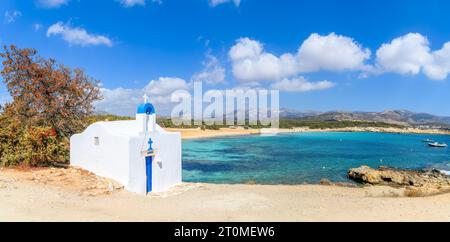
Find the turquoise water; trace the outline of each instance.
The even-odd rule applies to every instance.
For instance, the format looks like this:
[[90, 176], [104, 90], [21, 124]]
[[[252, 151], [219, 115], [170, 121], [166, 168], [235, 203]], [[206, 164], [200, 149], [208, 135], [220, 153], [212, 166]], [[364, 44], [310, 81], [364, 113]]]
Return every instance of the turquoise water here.
[[386, 166], [415, 169], [431, 167], [450, 171], [450, 148], [431, 148], [421, 140], [429, 138], [439, 142], [450, 144], [450, 136], [438, 135], [424, 135], [369, 133], [330, 133], [316, 133], [284, 134], [271, 137], [255, 136], [220, 138], [183, 141], [183, 180], [188, 182], [225, 183], [245, 183], [253, 181], [259, 184], [291, 184], [318, 183], [321, 179], [325, 178], [335, 182], [347, 182], [346, 174], [349, 168], [358, 167], [362, 165], [368, 165], [372, 167]]

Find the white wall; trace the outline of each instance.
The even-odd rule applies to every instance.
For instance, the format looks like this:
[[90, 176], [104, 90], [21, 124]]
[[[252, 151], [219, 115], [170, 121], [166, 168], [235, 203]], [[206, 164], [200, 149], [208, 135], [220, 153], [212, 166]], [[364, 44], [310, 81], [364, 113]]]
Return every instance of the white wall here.
[[130, 139], [129, 146], [130, 151], [129, 164], [129, 176], [130, 178], [127, 183], [124, 184], [127, 190], [133, 192], [140, 194], [145, 195], [147, 190], [146, 166], [145, 158], [142, 154], [141, 151], [149, 149], [148, 148], [147, 140], [143, 137], [134, 137]]
[[[70, 155], [71, 165], [80, 167], [92, 172], [100, 176], [111, 178], [122, 184], [126, 184], [129, 179], [129, 167], [128, 162], [129, 156], [129, 137], [122, 135], [117, 135], [110, 132], [104, 127], [104, 123], [97, 123], [92, 125], [81, 134], [78, 134], [71, 137], [70, 147]], [[99, 137], [99, 146], [94, 145], [95, 137]]]
[[159, 192], [164, 191], [168, 189], [173, 186], [182, 182], [182, 178], [181, 145], [181, 133], [160, 133], [155, 139], [155, 146], [157, 150], [155, 160], [154, 159], [152, 170], [153, 168], [153, 192]]
[[181, 135], [178, 133], [156, 132], [144, 137], [133, 137], [130, 141], [130, 152], [131, 156], [130, 171], [130, 182], [128, 186], [128, 190], [145, 194], [146, 190], [146, 171], [145, 158], [141, 152], [148, 149], [148, 141], [150, 137], [153, 142], [152, 148], [156, 150], [156, 155], [153, 159], [152, 168], [152, 192], [160, 192], [165, 191], [171, 187], [182, 182], [181, 145]]
[[[139, 134], [139, 127], [140, 123], [135, 121], [120, 121], [118, 122], [102, 122], [94, 124], [87, 128], [83, 133], [72, 136], [71, 141], [71, 165], [80, 167], [101, 176], [115, 180], [124, 185], [127, 190], [141, 194], [146, 194], [146, 183], [147, 183], [145, 158], [142, 152], [148, 149], [148, 141], [151, 137], [153, 141], [153, 147], [156, 151], [152, 168], [152, 192], [162, 192], [173, 186], [182, 182], [181, 141], [181, 133], [170, 133], [165, 131], [160, 127], [156, 125], [156, 131], [146, 134]], [[99, 137], [99, 145], [95, 145], [95, 137]]]

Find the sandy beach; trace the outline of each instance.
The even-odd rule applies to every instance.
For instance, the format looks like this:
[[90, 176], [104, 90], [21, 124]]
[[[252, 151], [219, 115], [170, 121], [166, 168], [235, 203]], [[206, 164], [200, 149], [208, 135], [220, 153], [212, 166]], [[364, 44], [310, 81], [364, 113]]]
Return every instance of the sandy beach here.
[[251, 135], [260, 134], [260, 130], [256, 129], [248, 129], [248, 130], [241, 128], [234, 129], [230, 128], [224, 128], [217, 130], [211, 130], [191, 129], [168, 128], [167, 131], [176, 132], [180, 132], [182, 135], [182, 139], [197, 139], [206, 138], [223, 137], [234, 136]]
[[368, 127], [365, 128], [353, 127], [334, 129], [313, 129], [298, 127], [300, 128], [286, 129], [247, 129], [239, 128], [235, 129], [229, 128], [222, 128], [218, 130], [185, 129], [173, 128], [165, 129], [173, 132], [180, 132], [183, 139], [195, 139], [208, 138], [221, 137], [253, 135], [264, 133], [266, 134], [281, 133], [291, 133], [314, 132], [367, 132], [388, 133], [411, 134], [439, 134], [450, 135], [450, 131], [431, 129], [423, 130], [425, 129], [409, 128], [402, 129], [400, 128], [390, 128]]
[[[48, 180], [44, 181], [30, 179], [35, 171], [4, 170], [0, 171], [0, 221], [450, 221], [450, 193], [431, 197], [410, 198], [402, 196], [402, 190], [385, 187], [350, 188], [346, 187], [313, 185], [285, 186], [241, 185], [183, 184], [164, 193], [156, 194], [145, 197], [133, 194], [120, 189], [102, 194], [86, 194], [82, 185], [73, 182], [65, 183], [59, 181], [68, 179], [67, 175], [48, 176]], [[75, 173], [69, 169], [66, 174]], [[54, 170], [52, 174], [59, 174]]]

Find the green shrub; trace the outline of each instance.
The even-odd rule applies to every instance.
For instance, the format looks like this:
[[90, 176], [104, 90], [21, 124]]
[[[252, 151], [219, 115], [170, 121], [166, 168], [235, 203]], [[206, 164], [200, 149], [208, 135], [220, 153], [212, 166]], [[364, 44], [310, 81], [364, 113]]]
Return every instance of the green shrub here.
[[2, 128], [0, 132], [1, 145], [0, 150], [0, 162], [2, 166], [16, 166], [20, 165], [25, 166], [46, 166], [64, 163], [67, 163], [69, 159], [69, 143], [67, 139], [59, 137], [54, 129], [47, 127], [39, 127], [21, 128], [17, 129], [8, 127], [6, 129]]

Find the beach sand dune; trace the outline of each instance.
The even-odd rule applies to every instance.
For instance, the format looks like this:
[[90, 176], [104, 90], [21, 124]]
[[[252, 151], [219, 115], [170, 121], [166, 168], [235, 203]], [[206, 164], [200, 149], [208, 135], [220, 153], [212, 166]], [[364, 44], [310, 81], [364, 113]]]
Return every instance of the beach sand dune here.
[[[410, 198], [401, 196], [403, 191], [387, 187], [352, 188], [335, 186], [305, 185], [293, 186], [231, 185], [194, 184], [188, 183], [176, 187], [165, 193], [155, 194], [145, 197], [133, 194], [120, 189], [105, 193], [90, 194], [82, 193], [83, 185], [73, 187], [69, 184], [62, 185], [50, 182], [44, 185], [35, 180], [26, 179], [32, 172], [20, 172], [12, 170], [1, 170], [0, 175], [0, 221], [450, 221], [450, 193], [431, 197]], [[68, 179], [63, 174], [61, 179]]]

